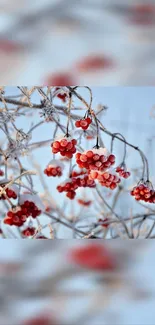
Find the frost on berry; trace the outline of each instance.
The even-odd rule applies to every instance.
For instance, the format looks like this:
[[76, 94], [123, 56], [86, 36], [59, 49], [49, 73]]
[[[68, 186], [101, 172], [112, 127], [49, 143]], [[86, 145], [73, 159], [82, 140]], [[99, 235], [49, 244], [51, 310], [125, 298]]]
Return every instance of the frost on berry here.
[[78, 165], [80, 168], [84, 168], [88, 170], [96, 170], [101, 171], [106, 170], [115, 164], [115, 157], [114, 155], [109, 153], [106, 148], [100, 148], [98, 149], [94, 149], [86, 151], [83, 153], [77, 153], [76, 156], [76, 161]]
[[52, 150], [52, 152], [55, 154], [60, 153], [61, 156], [71, 159], [76, 152], [76, 148], [77, 140], [70, 137], [60, 137], [62, 138], [58, 138], [51, 144]]
[[28, 227], [22, 231], [22, 235], [25, 237], [29, 237], [34, 235], [36, 231], [37, 230], [33, 227]]
[[114, 190], [118, 186], [121, 181], [120, 179], [115, 172], [115, 170], [114, 169], [110, 169], [104, 172], [95, 170], [90, 171], [89, 178], [95, 180], [96, 180], [100, 183], [99, 184], [103, 186], [112, 189], [110, 190]]
[[62, 176], [63, 171], [64, 167], [64, 166], [65, 165], [58, 160], [54, 160], [54, 159], [51, 161], [50, 162], [46, 168], [45, 167], [44, 174], [45, 174], [49, 177], [58, 177]]
[[137, 201], [143, 201], [149, 203], [155, 203], [155, 192], [151, 185], [146, 183], [140, 183], [139, 185], [135, 186], [131, 192], [131, 195], [134, 196]]
[[75, 177], [87, 174], [87, 170], [83, 169], [84, 170], [79, 169], [77, 172], [77, 170], [73, 170], [70, 175], [70, 177]]
[[41, 214], [44, 210], [44, 206], [42, 202], [38, 196], [37, 195], [23, 194], [25, 195], [21, 195], [19, 199], [19, 205], [15, 207], [14, 207], [8, 211], [4, 220], [4, 223], [9, 225], [11, 226], [15, 225], [14, 226], [20, 227], [23, 226], [26, 221], [29, 217], [32, 217], [34, 219], [41, 215]]
[[5, 189], [4, 189], [6, 185], [7, 182], [9, 182], [7, 179], [3, 179], [0, 183], [0, 200], [6, 200], [7, 198], [11, 199], [15, 199], [13, 200], [17, 199], [18, 193], [19, 191], [17, 186], [13, 184], [14, 185], [11, 185]]
[[78, 128], [82, 128], [83, 130], [87, 130], [89, 126], [92, 122], [92, 119], [89, 117], [85, 118], [80, 120], [78, 120], [75, 122], [75, 126]]
[[131, 173], [127, 171], [126, 166], [119, 166], [116, 168], [116, 172], [120, 175], [119, 176], [126, 179], [130, 177]]
[[83, 175], [75, 177], [72, 177], [68, 179], [64, 182], [57, 186], [57, 188], [58, 192], [63, 193], [61, 192], [66, 192], [66, 196], [72, 200], [74, 199], [76, 195], [76, 191], [77, 189], [82, 187], [86, 188], [92, 188], [96, 187], [95, 181], [88, 178], [90, 177], [86, 174]]
[[43, 212], [45, 211], [45, 207], [42, 201], [38, 195], [36, 194], [22, 194], [20, 197], [19, 204], [20, 202], [20, 205], [24, 204], [26, 201], [34, 203], [35, 207], [37, 207], [37, 209]]

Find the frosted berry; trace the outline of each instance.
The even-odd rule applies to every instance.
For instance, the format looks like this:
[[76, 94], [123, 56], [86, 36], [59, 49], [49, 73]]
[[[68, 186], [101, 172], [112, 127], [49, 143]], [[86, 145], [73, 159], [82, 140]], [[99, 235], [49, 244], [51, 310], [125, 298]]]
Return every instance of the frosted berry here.
[[120, 167], [122, 166], [118, 166], [116, 169], [116, 172], [120, 175], [118, 176], [122, 177], [126, 179], [130, 177], [131, 175], [131, 173], [127, 171], [126, 166], [122, 167], [124, 166]]
[[77, 153], [76, 156], [76, 161], [78, 165], [80, 168], [84, 168], [88, 170], [97, 170], [101, 171], [105, 170], [109, 168], [113, 165], [115, 164], [115, 156], [111, 154], [109, 154], [107, 150], [104, 148], [98, 148], [100, 149], [95, 149], [89, 150], [83, 153]]
[[63, 183], [57, 186], [57, 189], [59, 193], [66, 192], [66, 196], [72, 200], [74, 199], [76, 194], [76, 190], [81, 187], [85, 187], [94, 188], [96, 185], [94, 181], [95, 180], [89, 179], [89, 176], [84, 174], [84, 175], [76, 177], [71, 177], [71, 178], [67, 180]]
[[46, 168], [45, 167], [44, 174], [45, 174], [49, 177], [54, 177], [58, 176], [58, 177], [62, 176], [63, 169], [64, 165], [63, 164], [58, 161], [60, 160], [52, 160]]
[[104, 186], [112, 190], [114, 190], [118, 186], [121, 181], [119, 177], [116, 175], [114, 171], [109, 169], [109, 170], [104, 172], [98, 171], [90, 171], [89, 176], [90, 179], [93, 179], [98, 181], [100, 185]]
[[35, 233], [36, 229], [33, 227], [29, 227], [27, 228], [22, 231], [22, 235], [26, 237], [33, 236]]
[[21, 205], [14, 208], [9, 211], [8, 212], [4, 220], [4, 223], [10, 225], [10, 226], [14, 225], [20, 227], [24, 224], [28, 217], [36, 218], [37, 217], [41, 214], [41, 210], [39, 210], [35, 203], [27, 200], [22, 204]]
[[131, 195], [134, 196], [137, 201], [142, 201], [150, 203], [155, 203], [155, 192], [152, 187], [152, 186], [149, 185], [144, 183], [142, 183], [134, 187], [132, 191], [131, 190]]
[[67, 197], [72, 200], [73, 200], [76, 194], [76, 192], [75, 192], [78, 187], [78, 182], [77, 184], [76, 179], [73, 179], [71, 178], [67, 180], [63, 183], [57, 186], [57, 189], [59, 193], [65, 192]]
[[78, 128], [82, 128], [83, 130], [87, 130], [89, 126], [92, 122], [92, 119], [88, 117], [88, 118], [83, 119], [79, 120], [78, 119], [75, 123], [75, 126]]
[[[0, 196], [0, 200], [6, 200], [7, 196], [9, 199], [17, 199], [16, 187], [15, 187], [11, 186], [13, 187], [7, 188], [6, 187], [5, 194], [3, 194]], [[6, 186], [5, 185], [1, 185], [2, 188]]]
[[63, 156], [68, 158], [71, 159], [76, 151], [76, 147], [77, 141], [75, 139], [65, 138], [60, 139], [62, 140], [58, 140], [54, 141], [51, 145], [52, 149], [52, 151], [54, 154], [59, 153]]

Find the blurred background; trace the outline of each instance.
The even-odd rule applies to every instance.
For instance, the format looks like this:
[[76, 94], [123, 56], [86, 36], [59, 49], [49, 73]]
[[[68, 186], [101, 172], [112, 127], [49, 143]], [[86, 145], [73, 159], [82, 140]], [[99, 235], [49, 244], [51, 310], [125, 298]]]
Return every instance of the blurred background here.
[[110, 241], [108, 242], [95, 240], [71, 241], [49, 241], [21, 241], [9, 240], [5, 241], [5, 250], [1, 239], [0, 247], [0, 325], [76, 325], [80, 324], [87, 325], [147, 325], [153, 325], [155, 317], [154, 305], [155, 301], [155, 290], [154, 271], [155, 263], [153, 258], [154, 254], [155, 245], [153, 241]]
[[0, 0], [0, 83], [7, 85], [24, 84], [28, 85], [37, 84], [53, 84], [53, 78], [55, 75], [59, 77], [60, 73], [65, 73], [67, 79], [71, 80], [71, 84], [110, 85], [155, 85], [155, 46], [154, 42], [155, 24], [155, 0], [132, 0], [128, 1], [120, 0], [42, 0], [35, 1], [13, 0]]

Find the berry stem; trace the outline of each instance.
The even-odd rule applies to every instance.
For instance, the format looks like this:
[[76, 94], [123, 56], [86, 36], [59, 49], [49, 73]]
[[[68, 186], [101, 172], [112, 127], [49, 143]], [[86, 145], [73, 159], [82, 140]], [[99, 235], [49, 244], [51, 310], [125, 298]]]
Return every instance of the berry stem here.
[[123, 140], [124, 144], [124, 153], [122, 163], [122, 165], [124, 165], [126, 157], [127, 152], [126, 149], [126, 140], [124, 136], [120, 133], [114, 133], [112, 137], [111, 144], [111, 153], [113, 153], [113, 148], [114, 140], [118, 134]]

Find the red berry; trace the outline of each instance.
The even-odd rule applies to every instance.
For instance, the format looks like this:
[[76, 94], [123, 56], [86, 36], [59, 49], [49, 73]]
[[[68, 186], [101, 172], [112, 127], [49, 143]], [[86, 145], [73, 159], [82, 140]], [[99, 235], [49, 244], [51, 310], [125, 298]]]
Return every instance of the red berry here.
[[53, 142], [52, 147], [52, 151], [55, 155], [55, 153], [60, 153], [62, 157], [63, 156], [66, 157], [70, 159], [72, 158], [74, 153], [76, 152], [76, 147], [74, 146], [78, 143], [77, 142], [75, 139], [69, 140], [64, 138], [59, 141], [57, 141]]
[[113, 255], [109, 250], [102, 245], [98, 244], [88, 244], [88, 245], [81, 247], [77, 247], [71, 250], [70, 255], [69, 253], [69, 258], [72, 262], [77, 264], [82, 267], [90, 269], [97, 271], [97, 270], [108, 271], [112, 271], [116, 269], [117, 268], [117, 264], [115, 259]]

